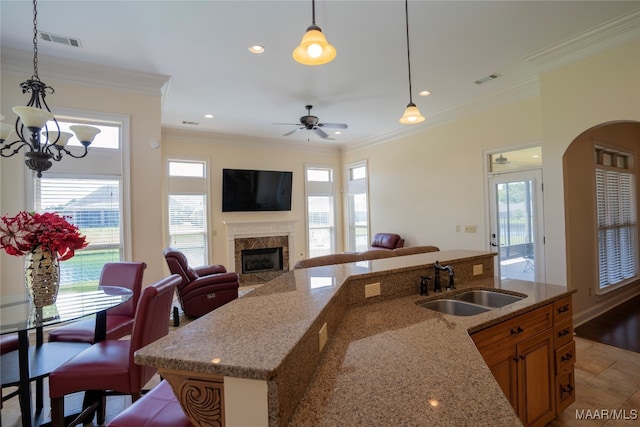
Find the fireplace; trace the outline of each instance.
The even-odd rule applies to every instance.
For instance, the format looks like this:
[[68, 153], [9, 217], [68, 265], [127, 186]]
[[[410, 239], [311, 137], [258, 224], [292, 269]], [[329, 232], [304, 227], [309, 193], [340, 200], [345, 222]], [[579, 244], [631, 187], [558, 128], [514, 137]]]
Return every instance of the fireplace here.
[[283, 247], [275, 247], [273, 248], [247, 249], [241, 251], [242, 274], [283, 270]]
[[[240, 276], [241, 287], [255, 283], [264, 283], [288, 271], [290, 267], [290, 254], [295, 253], [295, 220], [278, 220], [274, 221], [224, 221], [227, 231], [228, 263]], [[248, 272], [243, 257], [243, 251], [268, 249], [272, 250], [279, 247], [277, 254], [272, 261], [274, 265], [273, 269], [264, 269], [258, 265], [251, 267], [257, 270]]]

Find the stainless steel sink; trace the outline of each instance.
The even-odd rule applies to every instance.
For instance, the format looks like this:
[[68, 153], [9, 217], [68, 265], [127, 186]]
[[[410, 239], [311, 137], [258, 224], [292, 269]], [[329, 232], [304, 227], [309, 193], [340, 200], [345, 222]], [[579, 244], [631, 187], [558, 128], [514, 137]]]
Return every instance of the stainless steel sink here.
[[487, 290], [470, 290], [453, 296], [454, 299], [492, 308], [502, 307], [521, 300], [526, 296], [520, 296]]
[[489, 308], [459, 300], [449, 299], [437, 299], [418, 304], [422, 307], [447, 314], [462, 316], [470, 316], [482, 313], [491, 310]]

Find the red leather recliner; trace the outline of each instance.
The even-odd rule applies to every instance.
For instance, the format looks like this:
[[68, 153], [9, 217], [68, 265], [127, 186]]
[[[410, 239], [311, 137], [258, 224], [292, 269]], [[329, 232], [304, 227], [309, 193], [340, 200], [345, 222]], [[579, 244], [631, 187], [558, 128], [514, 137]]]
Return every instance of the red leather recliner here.
[[180, 275], [182, 279], [176, 290], [180, 304], [186, 316], [193, 317], [199, 317], [237, 298], [239, 285], [239, 277], [237, 273], [227, 272], [225, 267], [221, 265], [212, 265], [193, 268], [189, 267], [187, 258], [180, 250], [168, 246], [164, 251], [164, 255], [171, 273]]
[[404, 243], [404, 239], [400, 235], [392, 233], [377, 233], [373, 238], [370, 249], [385, 249], [390, 250], [403, 247]]

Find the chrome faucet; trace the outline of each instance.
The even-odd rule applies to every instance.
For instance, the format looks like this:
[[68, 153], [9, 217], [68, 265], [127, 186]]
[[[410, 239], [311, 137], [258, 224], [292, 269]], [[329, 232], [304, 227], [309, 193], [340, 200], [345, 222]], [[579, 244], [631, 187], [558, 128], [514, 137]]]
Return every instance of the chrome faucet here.
[[447, 290], [451, 290], [455, 289], [454, 282], [454, 274], [453, 267], [450, 265], [442, 266], [437, 260], [434, 265], [435, 274], [434, 285], [434, 292], [442, 292], [440, 278], [440, 271], [445, 270], [449, 272], [449, 279], [448, 284], [446, 288]]

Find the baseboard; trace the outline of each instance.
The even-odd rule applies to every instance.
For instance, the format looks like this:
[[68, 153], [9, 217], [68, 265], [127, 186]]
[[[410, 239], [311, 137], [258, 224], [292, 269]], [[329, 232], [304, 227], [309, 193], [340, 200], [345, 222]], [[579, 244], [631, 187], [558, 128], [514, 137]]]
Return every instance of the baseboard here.
[[609, 298], [606, 302], [600, 303], [587, 309], [575, 314], [573, 318], [574, 326], [575, 328], [593, 319], [619, 305], [640, 294], [640, 286], [632, 286], [628, 292], [621, 293], [613, 297]]

